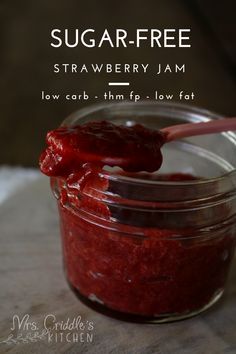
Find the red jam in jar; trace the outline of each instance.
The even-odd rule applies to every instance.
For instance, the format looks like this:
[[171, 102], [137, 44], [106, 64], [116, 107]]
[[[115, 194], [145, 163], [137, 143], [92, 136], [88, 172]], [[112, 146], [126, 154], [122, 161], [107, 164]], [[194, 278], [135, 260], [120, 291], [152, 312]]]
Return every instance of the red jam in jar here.
[[[235, 246], [236, 180], [234, 168], [235, 164], [236, 137], [219, 134], [206, 140], [195, 138], [163, 145], [165, 137], [157, 130], [165, 126], [196, 120], [201, 121], [218, 118], [212, 114], [184, 106], [141, 102], [137, 104], [120, 104], [102, 105], [80, 111], [65, 121], [62, 127], [48, 134], [47, 139], [48, 147], [41, 157], [40, 162], [42, 171], [51, 177], [51, 186], [58, 200], [66, 277], [70, 285], [80, 299], [93, 308], [106, 314], [132, 321], [153, 322], [165, 322], [190, 317], [208, 308], [218, 300], [223, 293]], [[221, 146], [220, 153], [214, 154], [217, 141]], [[162, 159], [161, 146], [164, 158], [161, 170]]]

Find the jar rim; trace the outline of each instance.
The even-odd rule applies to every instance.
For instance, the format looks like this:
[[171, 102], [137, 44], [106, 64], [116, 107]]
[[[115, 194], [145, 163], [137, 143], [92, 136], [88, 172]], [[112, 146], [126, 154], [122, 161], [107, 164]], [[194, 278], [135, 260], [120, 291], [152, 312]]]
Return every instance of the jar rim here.
[[[62, 122], [62, 127], [69, 124], [72, 125], [79, 122], [78, 120], [99, 110], [106, 109], [117, 109], [137, 107], [148, 107], [153, 106], [168, 109], [172, 111], [178, 110], [178, 114], [182, 113], [189, 113], [192, 117], [192, 121], [197, 121], [197, 118], [201, 118], [201, 121], [208, 121], [212, 119], [222, 119], [223, 116], [212, 111], [199, 107], [175, 102], [171, 101], [171, 102], [164, 101], [160, 102], [152, 100], [141, 100], [137, 102], [124, 101], [120, 102], [102, 102], [85, 107], [76, 111], [70, 115]], [[184, 181], [166, 181], [143, 179], [140, 178], [111, 173], [108, 171], [103, 171], [101, 174], [102, 177], [108, 178], [117, 182], [124, 182], [133, 184], [133, 185], [142, 183], [145, 186], [169, 186], [167, 187], [176, 186], [206, 186], [218, 183], [219, 185], [223, 184], [227, 181], [231, 186], [234, 179], [236, 180], [236, 167], [235, 169], [227, 172], [221, 176], [208, 178]], [[234, 143], [236, 149], [236, 133], [231, 131], [223, 133], [230, 141]], [[236, 182], [234, 182], [232, 187], [236, 188]]]

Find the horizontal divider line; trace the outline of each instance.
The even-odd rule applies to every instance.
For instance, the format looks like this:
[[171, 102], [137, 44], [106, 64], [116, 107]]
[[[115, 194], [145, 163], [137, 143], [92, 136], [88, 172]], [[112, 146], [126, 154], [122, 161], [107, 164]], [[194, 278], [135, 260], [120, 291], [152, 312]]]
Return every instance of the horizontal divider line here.
[[128, 86], [131, 84], [128, 82], [109, 82], [108, 85], [111, 86]]

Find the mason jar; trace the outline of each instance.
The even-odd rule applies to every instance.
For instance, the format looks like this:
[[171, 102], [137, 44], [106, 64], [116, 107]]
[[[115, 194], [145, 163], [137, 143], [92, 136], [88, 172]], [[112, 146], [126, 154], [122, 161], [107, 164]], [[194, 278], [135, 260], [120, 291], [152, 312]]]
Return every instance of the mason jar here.
[[[125, 173], [120, 169], [106, 167], [94, 173], [93, 178], [87, 178], [81, 174], [84, 179], [83, 189], [78, 187], [79, 182], [68, 185], [68, 179], [51, 177], [51, 185], [58, 202], [63, 250], [65, 273], [70, 286], [81, 300], [95, 310], [114, 317], [130, 321], [159, 323], [182, 319], [195, 315], [207, 309], [214, 304], [222, 297], [234, 252], [236, 229], [236, 135], [232, 132], [191, 137], [169, 143], [163, 146], [163, 164], [160, 170], [154, 173]], [[63, 126], [72, 126], [98, 120], [108, 120], [116, 124], [130, 126], [138, 123], [152, 129], [158, 129], [176, 124], [204, 122], [222, 117], [212, 112], [180, 104], [144, 101], [136, 103], [127, 102], [95, 105], [77, 111], [63, 122]]]

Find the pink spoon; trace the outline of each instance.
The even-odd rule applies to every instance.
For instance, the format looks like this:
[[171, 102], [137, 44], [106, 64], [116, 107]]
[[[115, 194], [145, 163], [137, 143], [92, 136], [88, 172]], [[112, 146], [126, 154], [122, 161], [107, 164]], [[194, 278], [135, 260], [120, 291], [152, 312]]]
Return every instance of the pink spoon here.
[[161, 129], [161, 130], [166, 136], [165, 142], [168, 142], [186, 137], [222, 132], [236, 130], [236, 118], [224, 118], [226, 119], [221, 119], [213, 121], [197, 123], [190, 123], [175, 125]]

